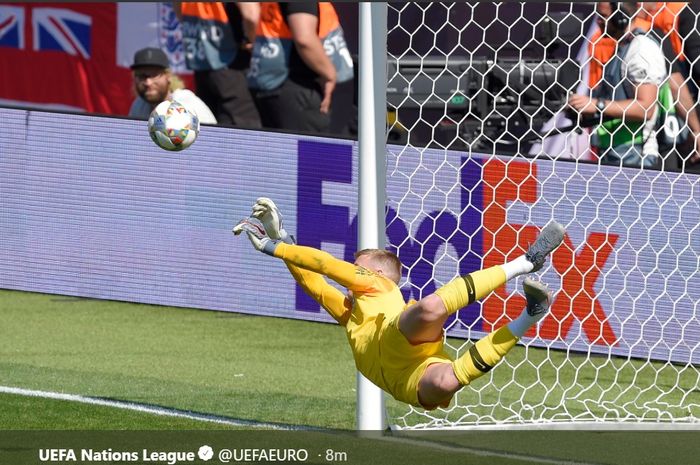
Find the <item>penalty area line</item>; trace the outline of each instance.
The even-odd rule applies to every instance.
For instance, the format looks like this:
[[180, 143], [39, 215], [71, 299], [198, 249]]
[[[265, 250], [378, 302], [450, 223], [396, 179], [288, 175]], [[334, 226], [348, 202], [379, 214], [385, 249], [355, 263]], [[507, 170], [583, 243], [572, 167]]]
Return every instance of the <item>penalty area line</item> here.
[[324, 431], [324, 429], [307, 426], [291, 425], [280, 423], [271, 423], [231, 418], [229, 417], [165, 407], [149, 404], [86, 396], [47, 391], [33, 390], [8, 386], [0, 386], [0, 393], [81, 403], [85, 404], [115, 408], [162, 416], [175, 417], [193, 420], [246, 428], [256, 428], [278, 430], [301, 431]]

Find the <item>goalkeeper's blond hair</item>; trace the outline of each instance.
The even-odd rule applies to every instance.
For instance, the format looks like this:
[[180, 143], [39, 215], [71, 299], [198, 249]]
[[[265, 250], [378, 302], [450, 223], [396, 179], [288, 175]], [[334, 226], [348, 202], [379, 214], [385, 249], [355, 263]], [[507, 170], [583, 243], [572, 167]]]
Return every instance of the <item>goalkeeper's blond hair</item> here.
[[398, 284], [401, 278], [401, 272], [402, 264], [397, 255], [389, 251], [378, 249], [364, 249], [356, 252], [354, 255], [355, 259], [364, 256], [368, 257], [381, 268], [385, 276]]

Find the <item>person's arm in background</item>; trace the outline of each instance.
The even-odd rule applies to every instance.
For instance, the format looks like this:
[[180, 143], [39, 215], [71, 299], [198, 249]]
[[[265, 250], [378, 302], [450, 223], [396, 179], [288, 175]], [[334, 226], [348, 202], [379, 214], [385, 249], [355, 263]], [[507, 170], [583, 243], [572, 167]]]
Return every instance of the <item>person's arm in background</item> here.
[[252, 48], [252, 44], [255, 42], [256, 31], [260, 16], [260, 7], [259, 3], [253, 2], [236, 2], [235, 4], [240, 12], [242, 20], [244, 34], [248, 41], [246, 48]]
[[296, 10], [303, 4], [288, 3], [288, 14], [286, 18], [298, 54], [307, 66], [318, 75], [323, 92], [323, 99], [320, 106], [321, 113], [329, 113], [332, 95], [336, 84], [336, 70], [330, 59], [326, 54], [322, 43], [318, 36], [319, 19], [318, 14], [318, 4], [314, 2], [316, 10], [316, 15]]
[[[605, 107], [601, 110], [605, 118], [623, 118], [630, 121], [646, 121], [655, 116], [659, 88], [666, 80], [668, 76], [665, 59], [660, 46], [653, 39], [640, 36], [631, 41], [625, 59], [626, 70], [624, 70], [626, 79], [634, 86], [634, 97], [623, 100], [611, 100], [604, 102]], [[598, 100], [584, 95], [572, 95], [569, 100], [569, 106], [586, 116], [596, 114], [599, 110], [597, 106]]]
[[[614, 100], [608, 100], [603, 111], [604, 117], [615, 118], [624, 118], [630, 121], [645, 121], [653, 116], [654, 112], [654, 107], [658, 97], [658, 86], [654, 84], [647, 83], [636, 85], [636, 99]], [[598, 111], [596, 104], [598, 100], [585, 95], [575, 94], [569, 98], [568, 105], [573, 109], [585, 116], [590, 116], [595, 115]]]

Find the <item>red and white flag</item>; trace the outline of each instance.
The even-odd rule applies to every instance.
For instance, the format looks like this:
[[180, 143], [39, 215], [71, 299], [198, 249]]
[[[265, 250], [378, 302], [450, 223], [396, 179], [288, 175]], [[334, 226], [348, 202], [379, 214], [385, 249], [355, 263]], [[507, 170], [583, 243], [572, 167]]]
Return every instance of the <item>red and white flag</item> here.
[[0, 69], [0, 104], [126, 115], [134, 97], [129, 66], [137, 49], [150, 46], [160, 47], [169, 55], [175, 72], [184, 71], [180, 26], [168, 2], [131, 3], [105, 2], [101, 3], [0, 3]]

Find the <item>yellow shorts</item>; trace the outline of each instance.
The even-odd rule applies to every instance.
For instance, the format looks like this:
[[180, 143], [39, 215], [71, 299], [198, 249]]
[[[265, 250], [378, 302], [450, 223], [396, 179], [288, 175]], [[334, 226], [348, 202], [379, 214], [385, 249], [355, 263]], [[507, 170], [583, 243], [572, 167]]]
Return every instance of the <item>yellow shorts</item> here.
[[442, 338], [438, 341], [414, 345], [410, 343], [400, 331], [398, 325], [400, 313], [391, 319], [383, 321], [383, 328], [380, 339], [380, 357], [384, 380], [391, 394], [398, 400], [419, 408], [423, 408], [418, 399], [418, 384], [427, 367], [434, 363], [451, 363], [452, 359], [444, 352], [444, 344]]

